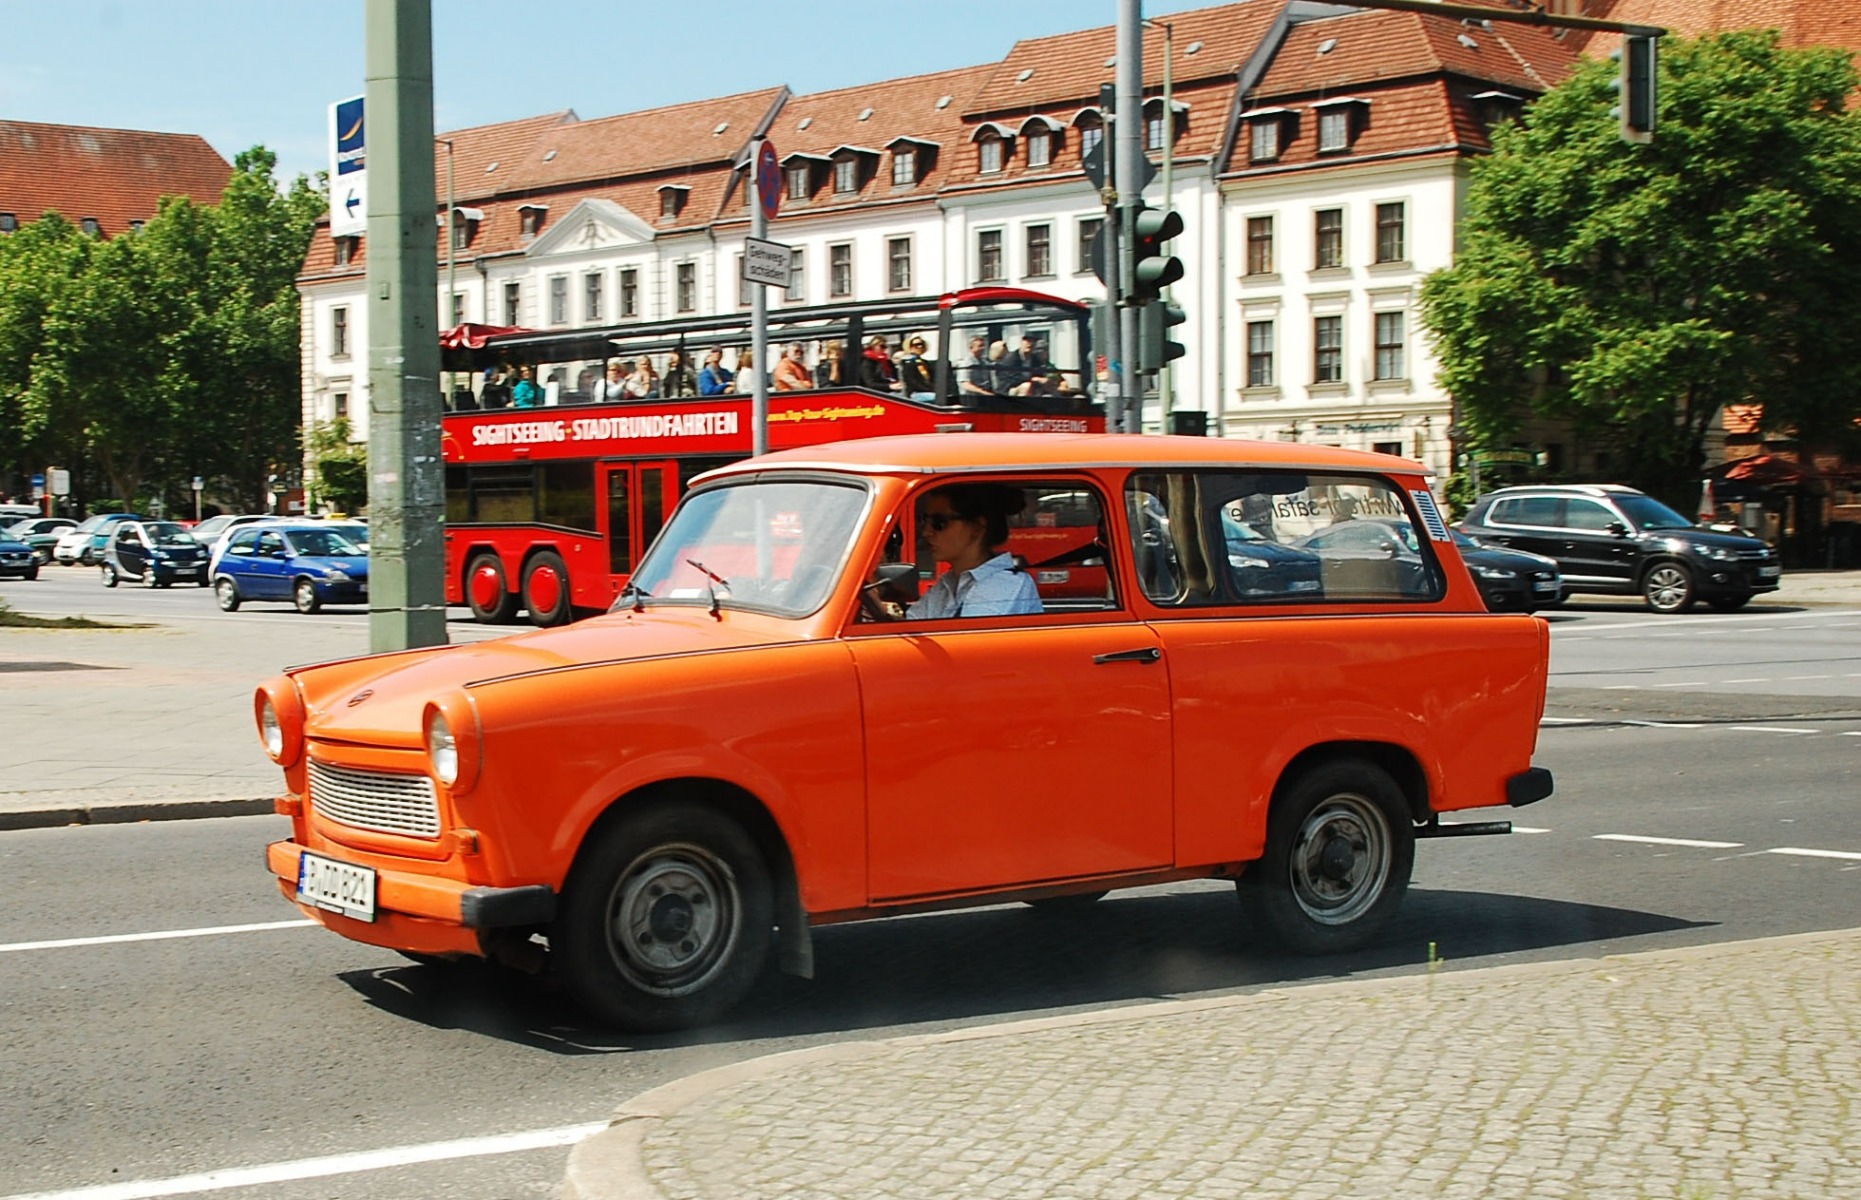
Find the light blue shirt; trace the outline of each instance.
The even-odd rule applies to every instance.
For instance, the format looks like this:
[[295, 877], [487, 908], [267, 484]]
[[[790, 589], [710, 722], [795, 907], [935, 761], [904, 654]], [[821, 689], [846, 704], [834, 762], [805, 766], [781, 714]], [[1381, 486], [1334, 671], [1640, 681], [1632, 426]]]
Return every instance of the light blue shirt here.
[[1017, 568], [1011, 554], [1002, 552], [967, 572], [948, 571], [936, 581], [926, 594], [907, 608], [907, 619], [924, 620], [963, 616], [994, 616], [1040, 614], [1043, 609], [1036, 585], [1027, 573]]

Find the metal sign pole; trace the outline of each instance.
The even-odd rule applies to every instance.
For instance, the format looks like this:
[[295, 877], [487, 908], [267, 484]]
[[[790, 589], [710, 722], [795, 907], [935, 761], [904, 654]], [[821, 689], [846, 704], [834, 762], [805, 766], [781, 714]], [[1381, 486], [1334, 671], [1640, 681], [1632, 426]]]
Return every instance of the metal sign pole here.
[[[752, 284], [752, 355], [754, 376], [752, 410], [753, 454], [759, 456], [768, 452], [768, 399], [767, 288], [761, 284]], [[747, 170], [751, 215], [751, 237], [766, 241], [768, 218], [764, 210], [761, 192], [762, 159], [767, 142], [759, 135], [752, 140]], [[743, 390], [740, 377], [737, 382], [738, 390]]]
[[[1118, 196], [1121, 259], [1119, 277], [1127, 294], [1133, 285], [1133, 222], [1142, 197], [1144, 152], [1143, 145], [1141, 0], [1120, 0], [1116, 32], [1116, 76], [1115, 183]], [[1121, 302], [1118, 312], [1122, 358], [1121, 387], [1123, 398], [1121, 432], [1142, 432], [1143, 393], [1138, 367], [1138, 309]]]

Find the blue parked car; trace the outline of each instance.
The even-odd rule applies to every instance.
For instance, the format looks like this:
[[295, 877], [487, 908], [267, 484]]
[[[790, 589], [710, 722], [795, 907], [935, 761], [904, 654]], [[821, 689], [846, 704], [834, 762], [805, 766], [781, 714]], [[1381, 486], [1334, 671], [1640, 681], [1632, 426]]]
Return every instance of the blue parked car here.
[[214, 567], [214, 587], [220, 608], [232, 612], [247, 600], [291, 601], [301, 613], [314, 613], [325, 603], [359, 603], [367, 600], [367, 551], [337, 529], [322, 524], [258, 524], [235, 530]]

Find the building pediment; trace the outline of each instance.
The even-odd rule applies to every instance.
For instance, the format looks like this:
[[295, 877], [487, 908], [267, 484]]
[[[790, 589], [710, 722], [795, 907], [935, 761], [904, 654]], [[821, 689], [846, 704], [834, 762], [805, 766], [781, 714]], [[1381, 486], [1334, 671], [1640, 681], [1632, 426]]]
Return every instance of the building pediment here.
[[611, 250], [652, 243], [654, 236], [654, 227], [624, 206], [609, 200], [590, 198], [581, 201], [565, 214], [549, 221], [549, 227], [524, 250], [527, 257], [535, 258], [600, 250]]

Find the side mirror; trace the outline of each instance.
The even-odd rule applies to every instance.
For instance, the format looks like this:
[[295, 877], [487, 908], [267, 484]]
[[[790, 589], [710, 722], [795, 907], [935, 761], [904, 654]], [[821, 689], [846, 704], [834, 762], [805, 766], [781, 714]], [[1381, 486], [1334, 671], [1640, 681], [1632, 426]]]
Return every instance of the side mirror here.
[[1613, 535], [1619, 538], [1625, 538], [1629, 536], [1630, 531], [1627, 525], [1623, 522], [1619, 520], [1610, 521], [1607, 527], [1608, 531]]
[[910, 603], [919, 599], [919, 587], [918, 570], [915, 563], [901, 562], [881, 564], [876, 573], [875, 591], [880, 599], [897, 603]]

